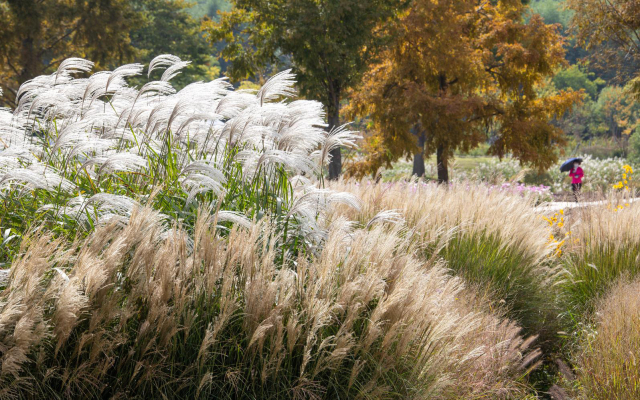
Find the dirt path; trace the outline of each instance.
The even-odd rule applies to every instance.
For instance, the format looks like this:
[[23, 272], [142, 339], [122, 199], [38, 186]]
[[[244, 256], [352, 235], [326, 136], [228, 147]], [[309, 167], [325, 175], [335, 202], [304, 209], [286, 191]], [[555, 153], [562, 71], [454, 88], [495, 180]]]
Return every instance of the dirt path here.
[[[553, 212], [562, 210], [587, 207], [594, 206], [605, 205], [609, 203], [609, 200], [600, 200], [602, 201], [580, 202], [553, 202], [541, 204], [541, 205], [536, 207], [536, 211], [537, 210], [544, 212]], [[624, 201], [627, 203], [631, 203], [635, 202], [640, 201], [640, 198], [635, 198]]]

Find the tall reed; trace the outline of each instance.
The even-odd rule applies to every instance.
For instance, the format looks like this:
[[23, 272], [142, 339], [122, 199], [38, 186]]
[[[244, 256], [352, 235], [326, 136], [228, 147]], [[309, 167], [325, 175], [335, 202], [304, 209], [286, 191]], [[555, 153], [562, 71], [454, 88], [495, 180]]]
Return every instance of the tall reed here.
[[339, 214], [364, 223], [382, 210], [396, 210], [398, 218], [404, 218], [407, 228], [419, 242], [422, 259], [443, 258], [455, 273], [480, 290], [486, 290], [499, 303], [505, 304], [509, 317], [521, 324], [527, 334], [540, 334], [543, 342], [555, 340], [558, 328], [555, 317], [558, 312], [555, 301], [556, 295], [553, 285], [559, 272], [550, 257], [552, 250], [548, 242], [549, 232], [545, 222], [536, 211], [531, 200], [475, 184], [465, 183], [448, 186], [411, 182], [390, 184], [356, 183], [331, 184], [332, 189], [355, 193], [361, 199], [362, 205], [360, 209], [341, 208]]
[[622, 197], [609, 197], [605, 204], [576, 210], [567, 221], [565, 228], [570, 234], [567, 239], [564, 261], [566, 272], [566, 278], [563, 292], [569, 309], [578, 319], [585, 313], [593, 312], [596, 302], [622, 277], [629, 279], [635, 278], [640, 271], [640, 231], [638, 227], [640, 220], [640, 205]]
[[611, 399], [630, 400], [640, 398], [640, 371], [638, 367], [638, 360], [640, 356], [640, 284], [637, 280], [631, 283], [623, 279], [611, 286], [611, 291], [599, 300], [595, 306], [597, 310], [593, 328], [587, 329], [583, 332], [579, 349], [575, 354], [576, 374], [576, 398], [582, 399], [605, 400]]
[[336, 219], [329, 228], [326, 243], [317, 257], [297, 257], [292, 261], [296, 269], [282, 268], [269, 230], [276, 227], [261, 221], [246, 228], [234, 228], [224, 237], [217, 232], [216, 215], [201, 214], [191, 234], [179, 226], [167, 230], [158, 211], [136, 208], [125, 225], [114, 220], [97, 228], [87, 239], [70, 243], [52, 239], [51, 233], [38, 233], [23, 241], [21, 255], [12, 262], [10, 284], [0, 295], [0, 398], [160, 398], [282, 399], [381, 398], [415, 399], [504, 398], [522, 395], [526, 388], [518, 381], [538, 355], [527, 348], [531, 343], [520, 338], [518, 326], [489, 312], [488, 302], [448, 275], [444, 265], [435, 259], [425, 262], [410, 255], [411, 237], [373, 221], [367, 229], [355, 229], [343, 219]]
[[[0, 263], [7, 263], [15, 256], [23, 234], [44, 221], [51, 231], [70, 238], [90, 232], [96, 225], [113, 218], [127, 218], [136, 205], [149, 206], [161, 212], [170, 221], [193, 227], [198, 208], [203, 205], [228, 212], [224, 218], [234, 221], [268, 218], [286, 232], [287, 249], [295, 253], [317, 245], [316, 223], [303, 208], [292, 209], [293, 203], [302, 195], [325, 199], [329, 194], [318, 192], [315, 185], [334, 147], [352, 145], [357, 135], [342, 127], [327, 134], [323, 106], [317, 101], [295, 100], [294, 76], [287, 71], [273, 76], [259, 91], [237, 91], [224, 79], [194, 83], [177, 92], [168, 81], [189, 63], [169, 54], [155, 57], [147, 69], [148, 73], [164, 68], [162, 78], [137, 88], [128, 85], [127, 78], [142, 74], [144, 66], [137, 64], [124, 65], [112, 71], [98, 72], [86, 78], [78, 77], [90, 72], [94, 63], [76, 58], [65, 60], [53, 75], [38, 77], [23, 84], [17, 94], [18, 104], [16, 110], [0, 109], [0, 229], [7, 233], [0, 247]], [[333, 199], [350, 201], [344, 196]]]

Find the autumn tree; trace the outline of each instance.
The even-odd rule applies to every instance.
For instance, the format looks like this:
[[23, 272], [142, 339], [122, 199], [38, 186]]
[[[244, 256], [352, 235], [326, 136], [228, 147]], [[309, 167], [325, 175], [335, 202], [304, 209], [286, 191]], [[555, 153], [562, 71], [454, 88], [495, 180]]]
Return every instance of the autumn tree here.
[[[340, 107], [346, 91], [359, 81], [361, 74], [374, 57], [380, 44], [384, 42], [384, 35], [374, 35], [376, 28], [395, 14], [405, 1], [397, 0], [232, 0], [233, 10], [221, 14], [220, 21], [208, 23], [207, 29], [213, 43], [224, 41], [225, 46], [221, 54], [231, 64], [226, 73], [236, 82], [258, 74], [268, 65], [279, 67], [291, 65], [298, 78], [298, 83], [303, 95], [321, 101], [327, 109], [329, 130], [339, 126]], [[336, 179], [342, 170], [340, 147], [331, 152], [331, 162], [329, 168], [329, 179]]]
[[101, 64], [110, 60], [122, 61], [131, 57], [135, 50], [130, 44], [129, 30], [141, 21], [127, 0], [0, 0], [0, 83], [10, 104], [14, 101], [18, 86], [29, 79], [55, 69], [58, 63], [70, 56], [85, 56]]
[[539, 16], [533, 15], [525, 22], [523, 16], [527, 7], [517, 0], [413, 0], [409, 10], [390, 29], [395, 41], [385, 52], [381, 62], [374, 63], [364, 77], [363, 82], [352, 94], [349, 115], [369, 116], [373, 124], [373, 132], [368, 136], [364, 145], [366, 156], [351, 172], [357, 175], [372, 173], [404, 156], [419, 158], [414, 164], [414, 173], [421, 175], [422, 157], [436, 153], [438, 181], [448, 182], [448, 166], [455, 150], [466, 152], [491, 138], [490, 154], [502, 157], [510, 154], [525, 163], [540, 168], [548, 167], [557, 159], [552, 145], [564, 142], [562, 131], [550, 123], [553, 118], [562, 114], [583, 95], [579, 92], [565, 91], [547, 95], [540, 95], [537, 85], [564, 62], [563, 42], [555, 26], [546, 25]]
[[85, 57], [97, 63], [96, 69], [107, 68], [133, 60], [145, 62], [160, 54], [170, 53], [192, 61], [193, 65], [183, 74], [190, 74], [192, 78], [217, 76], [220, 70], [215, 68], [218, 61], [209, 56], [211, 52], [200, 31], [200, 23], [187, 13], [192, 4], [183, 0], [0, 0], [0, 84], [5, 96], [0, 99], [0, 103], [15, 106], [15, 95], [20, 84], [33, 77], [54, 71], [61, 61], [69, 57]]
[[592, 65], [601, 69], [615, 72], [614, 77], [616, 82], [622, 84], [633, 78], [637, 78], [640, 71], [640, 0], [567, 0], [567, 6], [574, 11], [572, 26], [577, 36], [578, 43], [589, 50], [589, 57], [592, 61]]
[[200, 21], [191, 15], [190, 7], [194, 4], [185, 0], [130, 0], [131, 7], [141, 16], [141, 23], [130, 30], [129, 35], [132, 46], [137, 50], [136, 60], [147, 64], [155, 57], [161, 54], [174, 54], [185, 60], [192, 62], [183, 72], [171, 81], [173, 85], [181, 87], [195, 80], [211, 80], [220, 77], [220, 69], [217, 58], [213, 57], [213, 52], [200, 30]]

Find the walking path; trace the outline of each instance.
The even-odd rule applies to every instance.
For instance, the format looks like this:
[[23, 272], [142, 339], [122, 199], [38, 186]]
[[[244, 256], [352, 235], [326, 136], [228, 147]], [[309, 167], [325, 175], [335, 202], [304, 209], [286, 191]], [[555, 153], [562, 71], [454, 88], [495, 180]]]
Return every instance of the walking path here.
[[[603, 201], [583, 202], [553, 202], [541, 204], [541, 205], [536, 207], [536, 210], [547, 212], [554, 212], [556, 211], [577, 208], [581, 208], [593, 206], [604, 205], [609, 204], [609, 200], [601, 200]], [[640, 201], [640, 198], [635, 198], [624, 201], [627, 203], [631, 203], [635, 202]]]

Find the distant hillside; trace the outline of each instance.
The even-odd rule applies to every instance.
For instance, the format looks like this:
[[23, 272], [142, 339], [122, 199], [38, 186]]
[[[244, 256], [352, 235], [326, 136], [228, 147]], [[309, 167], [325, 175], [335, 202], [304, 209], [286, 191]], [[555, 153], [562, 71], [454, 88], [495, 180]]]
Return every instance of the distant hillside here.
[[534, 12], [540, 14], [544, 19], [546, 23], [553, 24], [558, 23], [562, 25], [565, 31], [569, 26], [573, 11], [565, 9], [565, 0], [532, 0], [530, 5]]
[[196, 3], [189, 11], [192, 16], [198, 19], [202, 18], [207, 16], [215, 20], [218, 10], [226, 11], [230, 9], [230, 4], [228, 0], [195, 0], [194, 3]]

